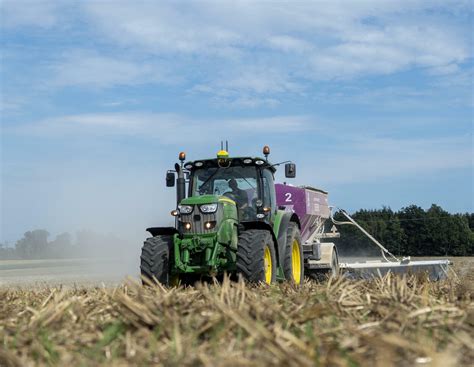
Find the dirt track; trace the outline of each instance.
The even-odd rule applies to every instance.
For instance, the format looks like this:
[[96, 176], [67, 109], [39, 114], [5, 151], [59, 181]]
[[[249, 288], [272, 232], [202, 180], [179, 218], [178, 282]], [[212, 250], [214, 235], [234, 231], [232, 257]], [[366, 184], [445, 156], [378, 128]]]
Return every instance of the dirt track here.
[[127, 263], [122, 260], [69, 259], [67, 260], [14, 260], [0, 261], [0, 286], [55, 285], [72, 285], [76, 284], [81, 285], [99, 285], [103, 283], [108, 285], [120, 283], [126, 276], [133, 276], [137, 278], [138, 264], [133, 264]]
[[[103, 283], [107, 285], [113, 285], [121, 283], [127, 277], [139, 278], [139, 265], [138, 260], [132, 259], [126, 261], [122, 259], [61, 259], [59, 260], [0, 260], [0, 286], [61, 285], [100, 285]], [[459, 276], [474, 285], [474, 257], [455, 257], [450, 259], [453, 263], [453, 268]], [[355, 257], [348, 259], [341, 259], [341, 262], [346, 261], [354, 261]]]

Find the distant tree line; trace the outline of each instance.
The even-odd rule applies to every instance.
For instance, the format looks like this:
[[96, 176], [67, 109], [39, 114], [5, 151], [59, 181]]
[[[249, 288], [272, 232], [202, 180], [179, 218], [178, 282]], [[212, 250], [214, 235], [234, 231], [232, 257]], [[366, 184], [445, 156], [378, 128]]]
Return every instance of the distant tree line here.
[[57, 235], [55, 239], [51, 241], [47, 240], [50, 236], [49, 232], [43, 229], [36, 229], [25, 233], [23, 237], [16, 242], [14, 247], [0, 243], [0, 259], [48, 259], [75, 258], [105, 256], [110, 256], [111, 252], [120, 250], [126, 246], [125, 242], [112, 235], [105, 235], [85, 230], [76, 232], [75, 241], [69, 233], [64, 233]]
[[[408, 206], [396, 212], [387, 207], [377, 210], [360, 210], [351, 215], [357, 222], [371, 234], [391, 252], [396, 255], [423, 256], [474, 256], [474, 213], [456, 214], [449, 213], [437, 205], [434, 204], [427, 210], [415, 205]], [[380, 255], [380, 251], [372, 242], [354, 226], [342, 225], [337, 227], [342, 236], [335, 241], [342, 256]], [[347, 221], [343, 215], [339, 213], [334, 218], [341, 221]]]

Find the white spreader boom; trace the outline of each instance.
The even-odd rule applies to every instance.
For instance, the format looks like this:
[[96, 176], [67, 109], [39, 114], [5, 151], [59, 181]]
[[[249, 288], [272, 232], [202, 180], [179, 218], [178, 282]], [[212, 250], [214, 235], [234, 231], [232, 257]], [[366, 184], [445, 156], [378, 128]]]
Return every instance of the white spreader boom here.
[[[336, 225], [354, 225], [372, 241], [376, 245], [380, 248], [383, 260], [365, 260], [361, 261], [340, 263], [340, 268], [345, 276], [352, 278], [361, 278], [366, 279], [384, 275], [390, 272], [396, 274], [415, 274], [424, 273], [428, 276], [430, 280], [441, 280], [447, 278], [448, 267], [451, 263], [448, 259], [438, 260], [425, 260], [411, 261], [410, 257], [405, 257], [400, 260], [390, 252], [378, 241], [352, 218], [345, 210], [338, 209], [349, 221], [343, 222], [335, 220], [331, 210], [331, 220]], [[391, 257], [390, 261], [386, 256]]]

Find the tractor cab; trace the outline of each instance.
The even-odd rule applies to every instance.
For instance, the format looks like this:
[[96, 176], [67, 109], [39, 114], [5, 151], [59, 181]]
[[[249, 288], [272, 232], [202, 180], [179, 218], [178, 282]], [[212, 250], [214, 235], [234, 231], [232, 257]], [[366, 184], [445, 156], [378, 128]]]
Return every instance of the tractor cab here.
[[[210, 202], [222, 198], [226, 198], [234, 203], [237, 209], [239, 222], [260, 222], [273, 223], [277, 209], [277, 205], [274, 179], [275, 167], [281, 163], [273, 165], [267, 160], [271, 149], [265, 145], [263, 152], [265, 158], [255, 157], [230, 157], [228, 152], [222, 149], [218, 152], [216, 158], [185, 162], [185, 152], [180, 153], [179, 158], [182, 164], [176, 164], [175, 168], [179, 178], [175, 180], [174, 171], [168, 171], [167, 178], [167, 186], [173, 186], [177, 183], [177, 201], [178, 209], [175, 214], [179, 214], [184, 200], [186, 200], [186, 180], [188, 184], [187, 195], [188, 199], [205, 196], [209, 198]], [[293, 163], [285, 162], [285, 177], [294, 178], [296, 169]]]
[[220, 151], [216, 159], [201, 160], [185, 163], [185, 167], [189, 172], [189, 178], [188, 197], [194, 197], [208, 195], [227, 198], [233, 201], [237, 207], [240, 221], [251, 221], [262, 220], [270, 222], [277, 209], [274, 181], [275, 168], [266, 159], [246, 157], [230, 158], [226, 151]]

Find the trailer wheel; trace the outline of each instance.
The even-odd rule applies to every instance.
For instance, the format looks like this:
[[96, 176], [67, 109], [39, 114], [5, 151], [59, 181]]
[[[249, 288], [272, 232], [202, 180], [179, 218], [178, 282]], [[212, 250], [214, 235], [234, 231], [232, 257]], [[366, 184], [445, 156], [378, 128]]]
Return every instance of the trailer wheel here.
[[296, 223], [290, 222], [288, 227], [287, 234], [285, 252], [284, 262], [283, 267], [284, 274], [286, 279], [292, 282], [297, 285], [302, 284], [304, 277], [304, 264], [303, 251], [301, 241], [301, 236], [300, 231]]
[[314, 269], [307, 271], [307, 275], [311, 278], [317, 281], [324, 281], [331, 277], [337, 278], [340, 274], [340, 270], [337, 251], [336, 248], [333, 248], [331, 253], [330, 268], [320, 269]]
[[146, 284], [147, 280], [154, 283], [157, 281], [165, 285], [176, 285], [177, 283], [175, 277], [170, 277], [170, 262], [173, 252], [173, 237], [171, 236], [162, 235], [149, 238], [145, 241], [142, 248], [140, 269], [144, 284]]
[[331, 266], [330, 275], [331, 276], [335, 278], [339, 276], [340, 270], [339, 266], [338, 255], [336, 249], [334, 248], [333, 250]]
[[276, 281], [277, 265], [274, 245], [272, 236], [268, 231], [252, 229], [242, 232], [239, 237], [237, 252], [237, 274], [239, 274], [247, 281], [254, 283], [262, 282], [270, 284]]

